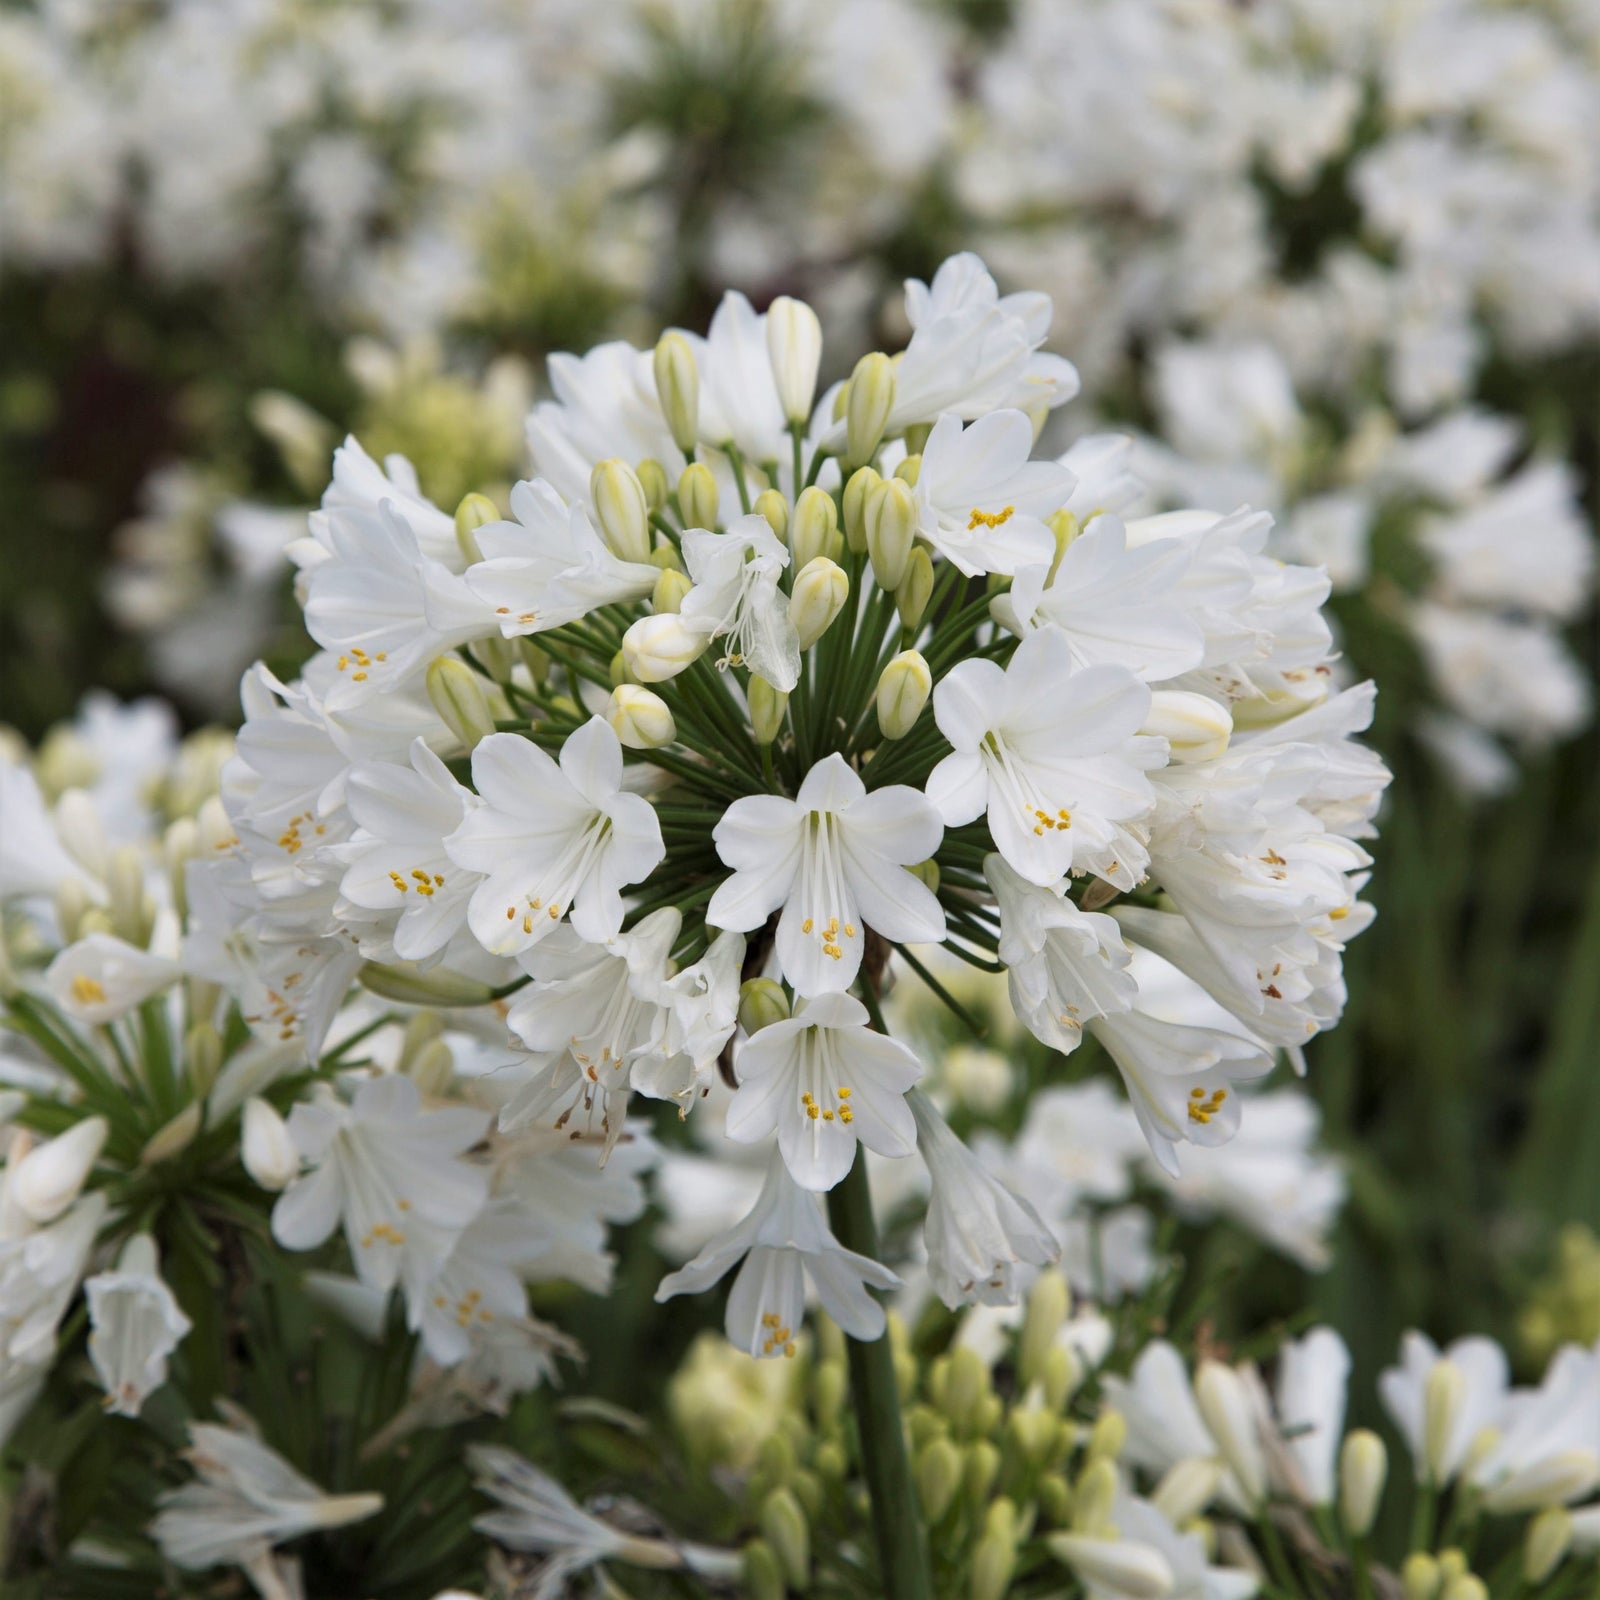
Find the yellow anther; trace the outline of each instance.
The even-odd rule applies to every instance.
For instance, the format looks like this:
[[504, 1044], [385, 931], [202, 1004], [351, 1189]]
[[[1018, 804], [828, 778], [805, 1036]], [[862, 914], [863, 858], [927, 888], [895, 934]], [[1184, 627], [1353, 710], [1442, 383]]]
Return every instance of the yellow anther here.
[[81, 973], [72, 980], [71, 992], [75, 1001], [81, 1005], [103, 1003], [107, 997], [103, 987], [96, 979]]
[[1009, 505], [997, 513], [988, 513], [976, 508], [972, 509], [967, 531], [974, 531], [981, 526], [993, 530], [1008, 521], [1014, 513], [1014, 506]]

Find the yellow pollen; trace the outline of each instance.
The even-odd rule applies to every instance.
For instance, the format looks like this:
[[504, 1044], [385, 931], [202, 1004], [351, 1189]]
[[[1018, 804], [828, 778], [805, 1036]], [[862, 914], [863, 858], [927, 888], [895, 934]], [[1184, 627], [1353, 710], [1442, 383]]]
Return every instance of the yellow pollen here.
[[812, 918], [806, 918], [802, 925], [802, 933], [808, 935], [813, 931], [814, 924]]
[[971, 513], [967, 531], [974, 531], [981, 526], [993, 530], [1008, 521], [1014, 513], [1014, 506], [1009, 505], [997, 513], [987, 513], [975, 507]]
[[81, 1005], [104, 1003], [107, 997], [104, 988], [96, 979], [81, 973], [72, 979], [71, 992], [74, 1000]]
[[1330, 920], [1335, 921], [1343, 920], [1350, 914], [1349, 907], [1337, 907], [1330, 911], [1329, 916]]
[[352, 674], [352, 680], [358, 682], [367, 680], [368, 676], [367, 672], [363, 671], [358, 671]]

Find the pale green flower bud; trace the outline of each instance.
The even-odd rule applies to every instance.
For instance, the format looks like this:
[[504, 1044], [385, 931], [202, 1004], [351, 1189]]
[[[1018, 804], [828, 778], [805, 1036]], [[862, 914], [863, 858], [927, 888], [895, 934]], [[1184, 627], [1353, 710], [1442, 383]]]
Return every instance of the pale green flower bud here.
[[830, 555], [838, 524], [838, 513], [833, 497], [825, 491], [813, 485], [802, 491], [796, 504], [794, 514], [790, 522], [788, 541], [794, 565], [797, 571], [819, 556]]
[[928, 858], [923, 861], [910, 866], [906, 869], [919, 879], [932, 893], [937, 893], [941, 880], [941, 874], [938, 862], [933, 858]]
[[822, 348], [822, 336], [819, 318], [807, 303], [781, 295], [771, 303], [766, 313], [766, 339], [775, 384], [787, 421], [803, 425], [809, 418], [814, 398]]
[[970, 1504], [980, 1506], [987, 1504], [1000, 1470], [1002, 1459], [1000, 1450], [988, 1440], [978, 1439], [966, 1447], [964, 1479], [965, 1494]]
[[880, 474], [869, 466], [863, 466], [853, 473], [846, 484], [842, 499], [845, 534], [850, 551], [859, 554], [867, 550], [867, 506], [873, 493], [883, 480]]
[[145, 889], [144, 865], [139, 853], [132, 845], [122, 845], [112, 852], [108, 876], [109, 908], [113, 931], [130, 944], [142, 949], [147, 945], [154, 920], [154, 906]]
[[768, 1495], [761, 1508], [759, 1520], [763, 1535], [775, 1554], [790, 1586], [802, 1590], [809, 1586], [810, 1568], [809, 1531], [805, 1516], [794, 1494], [785, 1488], [776, 1488]]
[[1465, 1552], [1458, 1547], [1449, 1547], [1439, 1553], [1439, 1584], [1445, 1588], [1470, 1572], [1469, 1563]]
[[747, 697], [753, 735], [758, 745], [769, 745], [775, 740], [782, 727], [789, 700], [788, 692], [778, 690], [758, 674], [752, 674], [749, 681]]
[[886, 591], [893, 592], [903, 579], [911, 552], [917, 521], [916, 501], [911, 488], [897, 477], [881, 481], [867, 500], [865, 521], [868, 551], [877, 583]]
[[1006, 1417], [1006, 1427], [1016, 1451], [1029, 1466], [1035, 1468], [1041, 1467], [1046, 1463], [1057, 1443], [1061, 1424], [1052, 1412], [1041, 1406], [1015, 1406]]
[[405, 1074], [412, 1079], [425, 1096], [442, 1097], [448, 1090], [455, 1076], [454, 1055], [442, 1038], [435, 1038], [427, 1041], [411, 1054], [404, 1067]]
[[475, 536], [477, 529], [494, 522], [503, 520], [500, 511], [493, 501], [481, 493], [469, 493], [460, 501], [454, 516], [456, 539], [463, 558], [470, 564], [480, 562], [483, 558]]
[[843, 1480], [849, 1468], [848, 1458], [842, 1445], [832, 1440], [825, 1440], [816, 1446], [813, 1458], [815, 1467], [820, 1477], [830, 1483], [837, 1484]]
[[1051, 1268], [1042, 1272], [1028, 1294], [1018, 1352], [1017, 1375], [1024, 1388], [1042, 1378], [1044, 1364], [1070, 1311], [1070, 1290], [1065, 1278], [1058, 1270]]
[[165, 831], [162, 841], [162, 853], [175, 908], [181, 917], [187, 916], [186, 875], [186, 864], [200, 854], [198, 825], [193, 818], [185, 816], [177, 819]]
[[768, 1025], [789, 1019], [790, 1007], [784, 989], [776, 981], [765, 978], [753, 978], [741, 984], [738, 1016], [740, 1025], [752, 1036]]
[[608, 678], [614, 688], [627, 684], [631, 681], [626, 658], [623, 651], [619, 649], [614, 654], [608, 666]]
[[662, 571], [674, 571], [680, 573], [687, 573], [677, 548], [666, 541], [658, 544], [652, 549], [647, 563], [655, 566]]
[[896, 740], [904, 737], [913, 729], [928, 703], [932, 690], [931, 672], [924, 657], [917, 650], [906, 650], [893, 657], [880, 676], [876, 692], [876, 710], [879, 726], [886, 739]]
[[926, 1520], [931, 1524], [939, 1520], [953, 1502], [960, 1486], [962, 1474], [962, 1458], [958, 1447], [945, 1437], [929, 1441], [918, 1456], [916, 1466], [916, 1480], [919, 1497]]
[[1440, 1600], [1489, 1600], [1487, 1586], [1481, 1578], [1469, 1572], [1457, 1577], [1443, 1586], [1440, 1595]]
[[[537, 685], [543, 685], [548, 676], [551, 664], [549, 655], [536, 644], [532, 638], [524, 636], [517, 638], [514, 642], [521, 665], [525, 667], [532, 682]], [[510, 716], [510, 704], [508, 700], [504, 707], [505, 716]], [[496, 715], [500, 714], [500, 708], [495, 706]]]
[[838, 616], [849, 596], [849, 577], [842, 568], [826, 557], [819, 557], [810, 562], [795, 578], [789, 604], [789, 615], [798, 635], [801, 650], [810, 649]]
[[1150, 1498], [1175, 1527], [1181, 1527], [1203, 1512], [1215, 1496], [1222, 1481], [1224, 1470], [1215, 1458], [1191, 1457], [1175, 1463], [1163, 1476]]
[[244, 1102], [241, 1120], [241, 1161], [247, 1173], [259, 1187], [275, 1192], [283, 1190], [299, 1174], [300, 1162], [283, 1117], [264, 1099], [253, 1097]]
[[668, 502], [671, 494], [671, 484], [665, 469], [654, 457], [641, 460], [635, 470], [646, 497], [650, 510], [657, 513], [661, 512]]
[[686, 669], [705, 652], [709, 642], [705, 634], [685, 626], [676, 614], [667, 613], [639, 619], [630, 626], [624, 636], [622, 650], [629, 678], [645, 684], [667, 681]]
[[367, 990], [384, 998], [408, 1004], [451, 1007], [485, 1005], [494, 997], [490, 986], [478, 980], [436, 967], [423, 970], [410, 963], [382, 964], [367, 961], [357, 972], [357, 981]]
[[1112, 1459], [1103, 1457], [1093, 1460], [1080, 1475], [1075, 1488], [1072, 1527], [1075, 1532], [1099, 1537], [1110, 1525], [1113, 1505], [1117, 1489], [1117, 1474]]
[[904, 431], [904, 443], [908, 454], [921, 454], [933, 429], [933, 422], [922, 422], [908, 425]]
[[484, 670], [496, 685], [502, 685], [510, 680], [516, 661], [516, 654], [512, 642], [498, 635], [473, 640], [467, 645], [468, 653]]
[[1573, 1522], [1571, 1514], [1563, 1507], [1550, 1507], [1532, 1520], [1527, 1530], [1523, 1554], [1523, 1572], [1526, 1583], [1536, 1588], [1546, 1582], [1565, 1558], [1572, 1544]]
[[86, 883], [81, 878], [71, 877], [62, 881], [55, 893], [55, 911], [63, 945], [74, 943], [86, 934], [85, 919], [90, 911], [92, 904]]
[[190, 1145], [200, 1128], [204, 1109], [202, 1101], [194, 1100], [167, 1122], [147, 1141], [140, 1154], [139, 1164], [146, 1168], [151, 1168], [179, 1154]]
[[984, 1532], [973, 1554], [970, 1593], [972, 1600], [1003, 1600], [1010, 1586], [1016, 1563], [1017, 1531], [1016, 1507], [1009, 1499], [1002, 1497], [990, 1504], [985, 1520]]
[[1119, 1457], [1126, 1443], [1128, 1430], [1126, 1420], [1119, 1411], [1106, 1410], [1098, 1417], [1092, 1430], [1087, 1448], [1087, 1458], [1092, 1463], [1104, 1460], [1112, 1463]]
[[624, 747], [637, 750], [656, 749], [672, 743], [676, 736], [675, 720], [669, 707], [659, 695], [641, 686], [624, 684], [614, 688], [604, 717]]
[[846, 408], [847, 441], [846, 450], [846, 465], [858, 467], [867, 463], [876, 452], [894, 401], [896, 382], [894, 364], [888, 356], [879, 351], [861, 357], [850, 379]]
[[692, 588], [692, 583], [687, 574], [679, 570], [667, 569], [662, 571], [656, 582], [652, 597], [653, 610], [657, 614], [675, 614], [681, 611], [683, 601]]
[[990, 1375], [981, 1357], [969, 1347], [958, 1346], [936, 1363], [930, 1375], [929, 1392], [936, 1406], [958, 1434], [974, 1432], [982, 1400], [990, 1393]]
[[678, 489], [679, 506], [684, 528], [716, 529], [719, 509], [719, 490], [710, 468], [703, 463], [695, 462], [686, 467], [679, 480]]
[[1150, 711], [1140, 729], [1141, 733], [1168, 739], [1171, 760], [1177, 764], [1215, 759], [1226, 751], [1233, 729], [1233, 718], [1226, 707], [1204, 695], [1182, 691], [1158, 690], [1152, 693]]
[[1065, 1476], [1059, 1472], [1053, 1472], [1046, 1475], [1039, 1481], [1037, 1493], [1040, 1509], [1047, 1520], [1053, 1523], [1063, 1523], [1069, 1519], [1072, 1505], [1072, 1489]]
[[1405, 1600], [1434, 1600], [1440, 1584], [1440, 1572], [1439, 1565], [1432, 1556], [1424, 1552], [1418, 1551], [1407, 1556], [1401, 1568], [1401, 1579]]
[[1043, 1364], [1040, 1380], [1043, 1384], [1048, 1402], [1057, 1410], [1062, 1410], [1083, 1382], [1084, 1374], [1082, 1363], [1075, 1351], [1068, 1346], [1058, 1345], [1048, 1353]]
[[1195, 1376], [1195, 1395], [1197, 1406], [1226, 1464], [1230, 1467], [1250, 1504], [1258, 1506], [1266, 1494], [1266, 1469], [1253, 1411], [1242, 1380], [1233, 1369], [1216, 1360], [1202, 1361]]
[[919, 481], [921, 462], [921, 453], [914, 453], [904, 457], [894, 470], [893, 477], [914, 488]]
[[[848, 1368], [843, 1361], [828, 1359], [817, 1364], [814, 1376], [813, 1406], [819, 1424], [826, 1428], [834, 1428], [842, 1415], [848, 1392]], [[769, 1021], [784, 1020], [788, 1014], [788, 1003], [780, 986], [774, 984], [782, 1004], [782, 1015], [759, 1007], [752, 1017], [758, 1029]], [[739, 1022], [749, 1032], [757, 1031], [748, 1026], [742, 1013]], [[757, 979], [750, 982], [757, 984], [768, 983], [773, 981]]]
[[742, 1592], [751, 1600], [783, 1600], [787, 1592], [783, 1572], [776, 1554], [765, 1541], [757, 1539], [747, 1543], [742, 1550]]
[[649, 557], [653, 543], [647, 495], [637, 475], [625, 461], [616, 458], [600, 461], [592, 470], [590, 482], [591, 499], [602, 535], [608, 548], [619, 560], [644, 563]]
[[698, 437], [699, 393], [699, 375], [692, 346], [682, 333], [670, 331], [661, 336], [654, 350], [653, 369], [659, 405], [675, 444], [684, 454], [692, 456]]
[[1046, 521], [1055, 538], [1055, 548], [1047, 579], [1047, 586], [1054, 583], [1065, 552], [1082, 531], [1080, 525], [1074, 514], [1064, 509], [1053, 514]]
[[1422, 1459], [1427, 1479], [1435, 1484], [1443, 1483], [1449, 1466], [1449, 1453], [1461, 1408], [1465, 1401], [1467, 1384], [1465, 1374], [1454, 1361], [1444, 1358], [1435, 1363], [1425, 1379], [1423, 1397], [1423, 1444]]
[[184, 1066], [186, 1078], [194, 1094], [201, 1099], [207, 1096], [216, 1080], [223, 1057], [223, 1044], [219, 1032], [209, 1020], [202, 1020], [193, 1024], [186, 1032], [184, 1042]]
[[481, 677], [457, 657], [441, 656], [432, 661], [425, 675], [425, 685], [431, 703], [442, 721], [469, 752], [484, 738], [495, 731], [495, 721], [485, 693]]
[[934, 572], [931, 557], [927, 548], [919, 543], [912, 548], [901, 582], [895, 592], [896, 605], [903, 627], [913, 631], [920, 625], [932, 593], [934, 582]]
[[1339, 1474], [1340, 1509], [1347, 1532], [1354, 1538], [1363, 1538], [1370, 1532], [1380, 1504], [1387, 1474], [1387, 1453], [1381, 1437], [1369, 1430], [1356, 1428], [1347, 1435], [1341, 1448]]
[[761, 492], [754, 500], [752, 510], [764, 516], [779, 541], [786, 538], [789, 522], [789, 509], [787, 499], [776, 489], [768, 489]]

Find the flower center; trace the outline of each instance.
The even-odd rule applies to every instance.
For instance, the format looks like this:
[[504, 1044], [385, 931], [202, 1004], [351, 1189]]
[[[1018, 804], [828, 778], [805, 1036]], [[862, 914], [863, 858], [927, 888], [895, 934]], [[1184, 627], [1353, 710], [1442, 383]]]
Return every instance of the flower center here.
[[1209, 1096], [1203, 1088], [1196, 1087], [1190, 1091], [1190, 1099], [1186, 1108], [1188, 1120], [1203, 1125], [1208, 1123], [1214, 1115], [1218, 1113], [1227, 1097], [1227, 1090], [1222, 1088], [1212, 1091]]
[[368, 680], [372, 666], [387, 661], [387, 653], [380, 651], [371, 657], [361, 647], [352, 647], [347, 654], [341, 654], [336, 665], [341, 673], [349, 671], [353, 682], [364, 682]]
[[506, 920], [515, 921], [520, 913], [523, 934], [532, 934], [535, 916], [542, 912], [552, 921], [559, 921], [569, 907], [573, 896], [593, 868], [595, 862], [608, 843], [611, 830], [611, 819], [602, 812], [595, 812], [579, 834], [571, 838], [534, 886], [535, 892], [525, 896], [525, 910], [514, 903], [506, 907]]
[[1010, 519], [1014, 513], [1014, 506], [1008, 505], [998, 512], [990, 513], [977, 508], [971, 510], [967, 531], [975, 531], [981, 526], [992, 530], [1002, 525]]
[[402, 895], [414, 888], [417, 895], [430, 899], [438, 889], [444, 886], [445, 878], [437, 874], [431, 874], [423, 868], [412, 868], [410, 874], [410, 883], [399, 870], [391, 869], [389, 875], [394, 886]]
[[1071, 811], [1044, 796], [1034, 780], [1031, 767], [1017, 759], [1004, 738], [996, 730], [985, 734], [981, 750], [990, 779], [1000, 790], [1005, 802], [1019, 810], [1035, 835], [1043, 836], [1046, 832], [1069, 830], [1072, 822]]
[[808, 818], [802, 879], [803, 903], [807, 913], [802, 923], [802, 934], [819, 938], [824, 955], [836, 961], [843, 958], [841, 939], [854, 939], [858, 932], [854, 917], [854, 905], [843, 876], [844, 861], [837, 814], [825, 811], [813, 811]]
[[75, 1001], [81, 1005], [97, 1004], [105, 1002], [107, 995], [102, 983], [87, 975], [81, 974], [73, 978], [71, 985], [71, 993]]

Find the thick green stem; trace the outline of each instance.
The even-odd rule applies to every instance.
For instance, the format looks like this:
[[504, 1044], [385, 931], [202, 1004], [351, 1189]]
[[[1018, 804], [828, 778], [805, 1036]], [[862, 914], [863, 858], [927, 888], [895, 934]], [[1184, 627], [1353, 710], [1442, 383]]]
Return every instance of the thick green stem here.
[[[932, 1600], [929, 1557], [911, 1476], [890, 1341], [886, 1333], [871, 1343], [848, 1340], [851, 1387], [876, 1532], [884, 1600]], [[859, 1150], [851, 1171], [828, 1195], [829, 1218], [836, 1237], [849, 1250], [877, 1260], [879, 1248], [868, 1183], [864, 1151]]]

